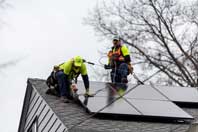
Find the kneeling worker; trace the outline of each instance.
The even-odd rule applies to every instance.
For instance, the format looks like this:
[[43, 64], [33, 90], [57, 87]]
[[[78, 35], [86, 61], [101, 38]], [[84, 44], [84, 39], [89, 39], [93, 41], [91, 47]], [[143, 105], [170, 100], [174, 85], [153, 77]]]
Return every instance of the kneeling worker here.
[[68, 61], [59, 65], [59, 68], [56, 73], [55, 76], [57, 80], [59, 88], [61, 100], [66, 103], [70, 101], [67, 99], [72, 99], [71, 92], [71, 87], [70, 89], [71, 82], [74, 78], [77, 83], [77, 77], [81, 74], [84, 84], [86, 91], [85, 95], [89, 95], [89, 79], [88, 77], [86, 65], [84, 64], [83, 60], [80, 56], [76, 56]]

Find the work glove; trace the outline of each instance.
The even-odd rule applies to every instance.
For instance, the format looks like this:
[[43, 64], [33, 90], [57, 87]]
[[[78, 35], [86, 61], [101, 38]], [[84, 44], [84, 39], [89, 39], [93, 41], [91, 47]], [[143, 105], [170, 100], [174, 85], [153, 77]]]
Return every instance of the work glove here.
[[111, 69], [111, 66], [106, 64], [104, 65], [104, 69]]
[[128, 64], [128, 68], [129, 74], [132, 74], [133, 72], [133, 66], [130, 64]]
[[87, 88], [85, 93], [84, 96], [88, 97], [92, 97], [94, 96], [89, 93], [89, 88]]
[[125, 60], [124, 57], [122, 57], [122, 56], [117, 59], [120, 61], [124, 61]]
[[71, 84], [71, 88], [74, 93], [76, 93], [78, 90], [76, 84]]

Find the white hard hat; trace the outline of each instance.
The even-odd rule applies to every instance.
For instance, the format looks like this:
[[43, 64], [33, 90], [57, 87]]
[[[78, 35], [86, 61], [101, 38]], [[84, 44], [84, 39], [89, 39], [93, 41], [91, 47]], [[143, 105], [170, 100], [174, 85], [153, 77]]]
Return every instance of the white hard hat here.
[[114, 35], [113, 40], [115, 40], [119, 41], [120, 39], [120, 37], [119, 36], [115, 36]]

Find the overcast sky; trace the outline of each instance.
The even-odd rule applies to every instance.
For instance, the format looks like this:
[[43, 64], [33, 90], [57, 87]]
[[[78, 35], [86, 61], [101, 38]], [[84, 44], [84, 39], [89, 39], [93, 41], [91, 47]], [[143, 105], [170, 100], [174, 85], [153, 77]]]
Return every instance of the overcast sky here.
[[[91, 27], [83, 25], [83, 17], [88, 16], [88, 10], [91, 10], [99, 0], [5, 0], [12, 6], [4, 6], [4, 8], [0, 8], [0, 30], [0, 96], [0, 132], [16, 132], [18, 128], [26, 86], [27, 86], [26, 82], [28, 78], [37, 78], [46, 79], [52, 69], [53, 65], [61, 63], [76, 55], [81, 55], [86, 59], [93, 62], [98, 63], [98, 59], [101, 55], [97, 51], [105, 48], [103, 47], [108, 43], [99, 42]], [[5, 68], [1, 69], [1, 64], [9, 62], [13, 60], [17, 60], [21, 60], [16, 65], [12, 64]]]
[[0, 64], [14, 60], [21, 59], [16, 65], [12, 64], [8, 67], [0, 69], [0, 120], [0, 132], [15, 132], [17, 131], [22, 108], [26, 85], [27, 78], [39, 78], [46, 79], [52, 69], [53, 65], [58, 64], [76, 55], [80, 55], [90, 61], [97, 63], [98, 58], [101, 55], [97, 52], [104, 46], [104, 43], [98, 41], [98, 39], [95, 35], [91, 27], [83, 25], [83, 17], [88, 16], [88, 11], [94, 7], [98, 0], [8, 0], [7, 3], [11, 4], [11, 7], [7, 6], [0, 11], [1, 18], [3, 19], [2, 23], [6, 23], [0, 25]]

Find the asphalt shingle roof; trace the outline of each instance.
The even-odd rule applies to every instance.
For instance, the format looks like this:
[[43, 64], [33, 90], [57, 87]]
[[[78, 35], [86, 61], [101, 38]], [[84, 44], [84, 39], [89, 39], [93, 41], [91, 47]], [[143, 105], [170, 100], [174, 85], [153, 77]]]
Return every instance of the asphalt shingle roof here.
[[[90, 116], [79, 104], [73, 103], [65, 103], [61, 102], [59, 98], [54, 96], [48, 95], [45, 94], [45, 92], [48, 88], [45, 82], [45, 80], [37, 79], [29, 79], [28, 83], [33, 86], [52, 109], [60, 119], [66, 126], [69, 129], [74, 126], [76, 126], [70, 131], [75, 132], [186, 132], [191, 124], [173, 123], [161, 123], [157, 122], [135, 121], [117, 120], [105, 119], [100, 119], [96, 117], [93, 117], [89, 118]], [[198, 117], [198, 109], [194, 108], [185, 108], [184, 110], [188, 113], [192, 115], [197, 121]], [[85, 121], [79, 125], [76, 124], [78, 124], [83, 121]]]

